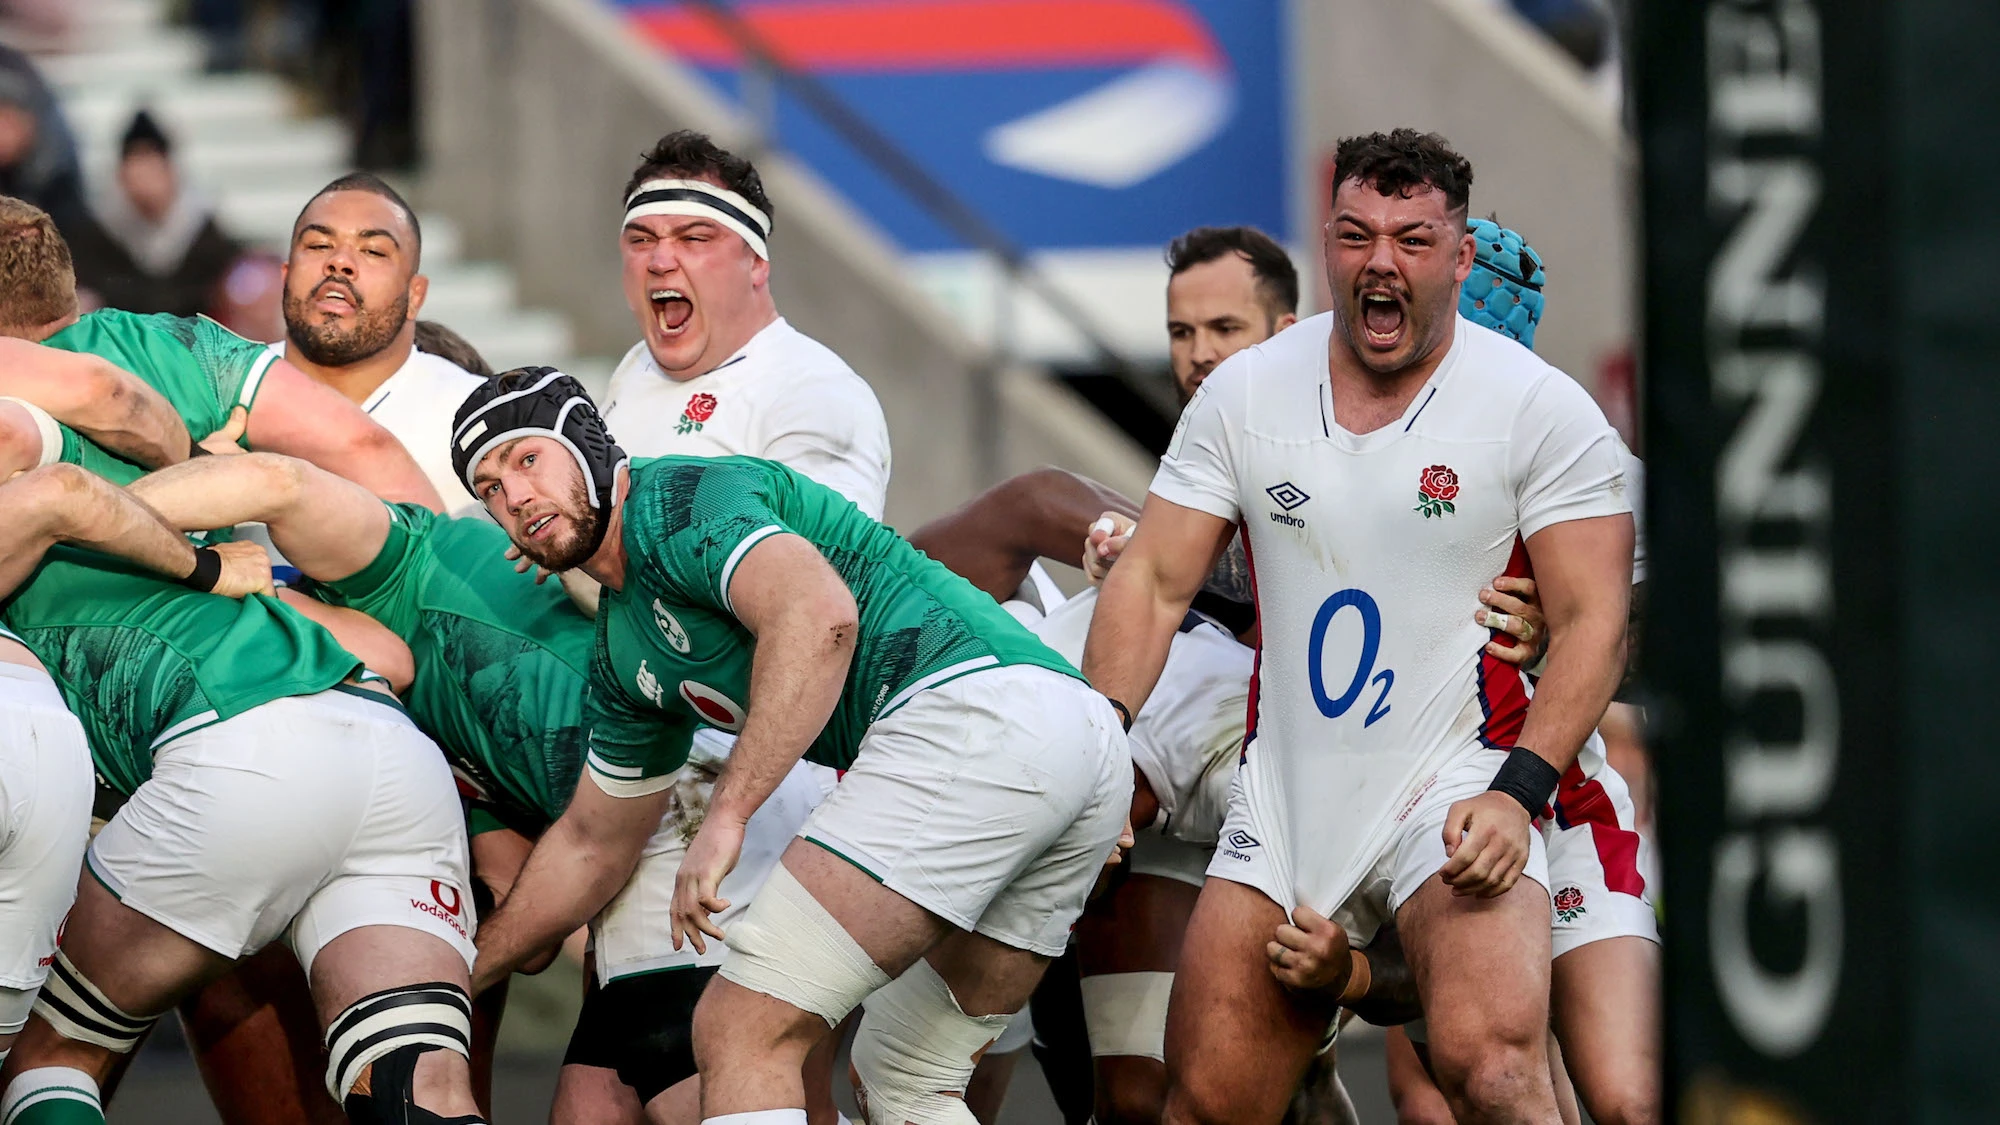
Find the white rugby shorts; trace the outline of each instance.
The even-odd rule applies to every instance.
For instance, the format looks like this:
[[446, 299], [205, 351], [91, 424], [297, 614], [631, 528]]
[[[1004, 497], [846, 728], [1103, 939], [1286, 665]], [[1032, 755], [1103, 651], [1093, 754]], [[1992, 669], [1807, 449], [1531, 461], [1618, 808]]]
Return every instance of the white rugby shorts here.
[[315, 695], [280, 699], [176, 738], [157, 749], [152, 775], [95, 838], [85, 861], [93, 875], [126, 905], [227, 958], [243, 957], [286, 934], [308, 974], [316, 954], [337, 936], [366, 925], [396, 925], [436, 935], [473, 964], [474, 916], [462, 815], [452, 774], [441, 752], [384, 694], [343, 685]]
[[1109, 702], [1078, 679], [1036, 666], [1014, 665], [978, 671], [925, 690], [871, 726], [851, 767], [799, 834], [856, 866], [889, 888], [958, 928], [1049, 957], [1059, 956], [1129, 812], [1133, 772], [1121, 725]]
[[[706, 953], [698, 953], [690, 942], [677, 951], [672, 946], [672, 901], [678, 868], [696, 831], [713, 787], [713, 775], [690, 764], [674, 784], [681, 816], [670, 811], [649, 841], [630, 880], [589, 925], [599, 986], [623, 977], [676, 968], [720, 965], [728, 951], [724, 943], [710, 939]], [[835, 770], [800, 761], [747, 822], [741, 857], [718, 891], [731, 905], [713, 918], [724, 933], [742, 915], [808, 817], [834, 787]], [[705, 729], [696, 735], [733, 739]]]
[[1198, 888], [1204, 883], [1207, 869], [1213, 858], [1215, 847], [1193, 843], [1163, 834], [1159, 824], [1135, 831], [1135, 842], [1125, 861], [1131, 874], [1151, 876], [1175, 880]]
[[[1486, 792], [1508, 752], [1475, 745], [1465, 748], [1418, 788], [1418, 796], [1407, 805], [1371, 868], [1345, 902], [1324, 913], [1345, 928], [1356, 945], [1366, 945], [1426, 880], [1435, 879], [1446, 861], [1442, 833], [1451, 805]], [[1255, 816], [1245, 792], [1246, 770], [1239, 770], [1231, 790], [1229, 810], [1207, 875], [1253, 886], [1282, 907], [1297, 897], [1284, 883], [1294, 867], [1289, 858], [1290, 841], [1260, 825], [1278, 820]], [[1545, 890], [1550, 884], [1548, 850], [1541, 831], [1530, 831], [1530, 855], [1523, 876]], [[1317, 910], [1322, 904], [1306, 903]]]
[[1657, 943], [1660, 939], [1655, 903], [1657, 868], [1651, 841], [1637, 830], [1634, 806], [1624, 780], [1609, 764], [1602, 764], [1591, 778], [1575, 765], [1564, 777], [1553, 805], [1554, 817], [1542, 825], [1547, 844], [1552, 920], [1552, 955], [1558, 957], [1581, 946], [1614, 937], [1635, 936]]
[[[51, 965], [61, 924], [74, 899], [80, 867], [89, 836], [95, 777], [85, 734], [46, 672], [0, 661], [0, 988], [30, 993], [40, 987]], [[0, 1035], [20, 1031], [19, 1023], [0, 1018]]]

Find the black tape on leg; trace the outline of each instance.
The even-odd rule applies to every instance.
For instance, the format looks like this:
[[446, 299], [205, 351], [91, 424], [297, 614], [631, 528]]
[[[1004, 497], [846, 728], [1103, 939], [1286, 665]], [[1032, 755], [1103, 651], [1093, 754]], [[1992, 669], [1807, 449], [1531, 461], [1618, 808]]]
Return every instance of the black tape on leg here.
[[369, 1093], [350, 1092], [345, 1099], [343, 1109], [351, 1125], [488, 1125], [483, 1117], [476, 1115], [447, 1118], [414, 1104], [414, 1071], [422, 1055], [442, 1048], [430, 1045], [413, 1045], [390, 1052], [372, 1062], [368, 1083]]

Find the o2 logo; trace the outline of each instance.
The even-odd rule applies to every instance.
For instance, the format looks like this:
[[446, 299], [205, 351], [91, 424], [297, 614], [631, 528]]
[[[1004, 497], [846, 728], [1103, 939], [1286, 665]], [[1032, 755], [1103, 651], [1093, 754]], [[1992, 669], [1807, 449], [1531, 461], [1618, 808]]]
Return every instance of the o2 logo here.
[[[1346, 589], [1331, 595], [1319, 608], [1312, 623], [1308, 649], [1308, 668], [1311, 693], [1320, 713], [1331, 719], [1341, 718], [1354, 706], [1369, 685], [1380, 685], [1380, 691], [1364, 720], [1364, 729], [1386, 716], [1391, 710], [1387, 697], [1394, 683], [1394, 671], [1386, 668], [1376, 672], [1374, 666], [1379, 651], [1382, 629], [1379, 607], [1371, 596], [1359, 589]], [[1358, 662], [1351, 679], [1339, 697], [1329, 697], [1323, 668], [1324, 648], [1329, 628], [1341, 611], [1351, 608], [1359, 615], [1362, 627], [1362, 641]]]

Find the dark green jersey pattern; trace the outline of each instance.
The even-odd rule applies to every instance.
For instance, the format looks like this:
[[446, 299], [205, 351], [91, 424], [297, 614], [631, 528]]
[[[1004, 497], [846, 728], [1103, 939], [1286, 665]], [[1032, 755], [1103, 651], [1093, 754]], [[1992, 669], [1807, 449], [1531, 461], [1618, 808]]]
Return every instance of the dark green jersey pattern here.
[[843, 578], [859, 606], [859, 632], [842, 699], [805, 757], [836, 769], [852, 764], [867, 728], [921, 690], [984, 668], [1026, 663], [1077, 676], [1072, 668], [990, 598], [863, 513], [843, 496], [773, 461], [734, 457], [671, 457], [634, 461], [622, 516], [627, 559], [624, 590], [603, 594], [591, 672], [589, 766], [613, 791], [641, 792], [684, 763], [696, 724], [739, 730], [749, 701], [752, 637], [732, 616], [729, 581], [745, 553], [768, 536], [789, 531], [810, 541]]
[[[153, 750], [171, 738], [278, 698], [315, 693], [335, 686], [360, 666], [325, 630], [270, 598], [231, 599], [194, 592], [92, 552], [58, 546], [4, 608], [5, 620], [48, 668], [89, 737], [98, 772], [112, 788], [128, 795], [150, 775]], [[192, 434], [203, 437], [225, 423], [233, 406], [249, 406], [272, 358], [266, 349], [208, 320], [107, 310], [89, 314], [44, 342], [56, 348], [101, 356], [153, 386], [178, 410]], [[125, 485], [144, 471], [65, 429], [61, 458]]]
[[414, 719], [442, 745], [462, 778], [512, 827], [536, 833], [562, 813], [581, 771], [584, 748], [582, 716], [594, 630], [556, 584], [538, 585], [503, 556], [510, 543], [505, 533], [485, 519], [447, 519], [415, 504], [390, 504], [391, 526], [382, 550], [371, 564], [348, 579], [320, 585], [324, 600], [363, 611], [403, 638], [416, 658], [416, 677], [404, 700]]
[[44, 344], [62, 350], [99, 356], [140, 378], [160, 392], [181, 415], [189, 431], [197, 440], [224, 426], [234, 406], [251, 407], [266, 372], [277, 357], [264, 345], [245, 339], [206, 317], [178, 317], [167, 314], [137, 314], [116, 310], [103, 310], [83, 315], [77, 323], [49, 337]]
[[323, 628], [262, 594], [240, 600], [191, 591], [105, 556], [58, 546], [5, 608], [5, 621], [48, 669], [88, 735], [98, 772], [111, 787], [127, 796], [150, 776], [154, 749], [170, 739], [276, 699], [325, 691], [357, 671], [360, 665]]

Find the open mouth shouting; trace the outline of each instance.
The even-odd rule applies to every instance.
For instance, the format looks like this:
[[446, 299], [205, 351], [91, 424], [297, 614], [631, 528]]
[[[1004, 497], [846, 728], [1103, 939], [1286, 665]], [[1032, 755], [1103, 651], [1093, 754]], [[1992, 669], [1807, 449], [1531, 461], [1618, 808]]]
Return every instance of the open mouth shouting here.
[[1391, 288], [1375, 287], [1363, 290], [1360, 294], [1361, 327], [1365, 341], [1370, 348], [1381, 351], [1393, 350], [1403, 342], [1407, 327], [1407, 311], [1403, 296]]
[[676, 338], [684, 332], [691, 319], [693, 308], [692, 299], [682, 291], [674, 288], [654, 288], [649, 293], [649, 300], [652, 306], [655, 325], [661, 337], [668, 339]]

